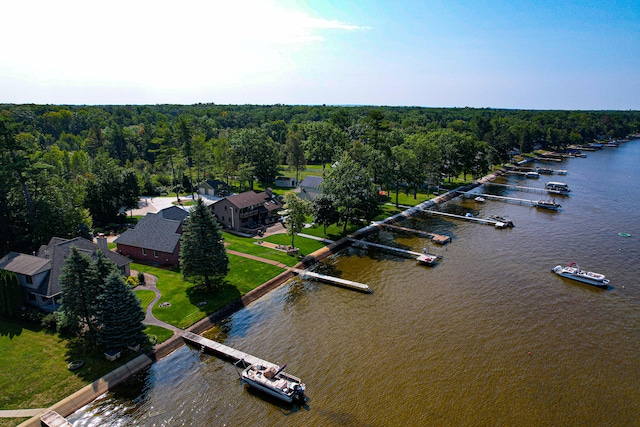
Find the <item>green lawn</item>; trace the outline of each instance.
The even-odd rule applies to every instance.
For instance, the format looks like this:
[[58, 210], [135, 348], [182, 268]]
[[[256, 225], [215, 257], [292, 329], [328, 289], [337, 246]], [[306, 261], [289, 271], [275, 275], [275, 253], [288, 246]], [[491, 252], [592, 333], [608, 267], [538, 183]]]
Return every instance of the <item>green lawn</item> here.
[[158, 326], [152, 325], [147, 325], [144, 331], [150, 338], [152, 343], [153, 342], [157, 344], [161, 343], [165, 341], [173, 336], [173, 331]]
[[[138, 264], [132, 264], [131, 269], [155, 275], [159, 279], [156, 286], [163, 296], [152, 309], [153, 315], [158, 319], [183, 329], [188, 327], [237, 299], [258, 286], [281, 273], [283, 269], [272, 265], [229, 254], [229, 273], [226, 278], [226, 285], [215, 291], [208, 291], [203, 287], [184, 280], [179, 272]], [[171, 304], [162, 308], [162, 303]]]
[[[76, 391], [137, 356], [139, 354], [130, 352], [123, 353], [122, 357], [113, 362], [107, 360], [102, 352], [88, 350], [74, 342], [62, 339], [58, 335], [47, 333], [38, 327], [13, 320], [0, 319], [0, 391], [0, 409], [23, 409], [47, 407]], [[85, 363], [83, 367], [76, 371], [70, 371], [66, 368], [69, 362], [81, 358]], [[14, 420], [6, 425], [16, 425]]]
[[135, 290], [134, 292], [138, 298], [141, 302], [142, 309], [146, 312], [147, 308], [151, 302], [152, 302], [155, 297], [155, 292], [151, 290]]
[[[295, 245], [299, 250], [299, 253], [303, 256], [305, 256], [320, 249], [325, 246], [322, 242], [312, 239], [300, 236], [296, 236], [294, 241]], [[276, 244], [291, 246], [291, 236], [287, 234], [276, 234], [264, 238], [264, 241]], [[288, 258], [293, 258], [293, 266], [299, 260], [287, 255]]]

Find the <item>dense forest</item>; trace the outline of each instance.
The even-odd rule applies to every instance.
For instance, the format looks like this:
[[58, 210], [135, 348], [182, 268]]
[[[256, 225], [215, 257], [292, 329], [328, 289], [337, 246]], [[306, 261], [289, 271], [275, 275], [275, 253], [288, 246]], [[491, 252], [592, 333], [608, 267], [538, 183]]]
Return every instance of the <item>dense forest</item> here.
[[562, 150], [569, 145], [622, 137], [640, 132], [640, 111], [537, 111], [455, 108], [304, 106], [273, 105], [269, 106], [197, 104], [191, 105], [97, 106], [29, 105], [0, 105], [0, 257], [13, 250], [30, 253], [53, 237], [89, 236], [94, 229], [124, 222], [122, 211], [136, 206], [140, 195], [163, 195], [176, 192], [190, 193], [201, 180], [213, 178], [226, 181], [239, 191], [253, 188], [255, 180], [267, 187], [285, 169], [296, 175], [308, 164], [331, 165], [347, 156], [357, 168], [366, 171], [378, 188], [387, 189], [400, 185], [412, 191], [451, 176], [480, 176], [496, 165], [508, 161], [513, 151], [530, 152], [535, 148]]

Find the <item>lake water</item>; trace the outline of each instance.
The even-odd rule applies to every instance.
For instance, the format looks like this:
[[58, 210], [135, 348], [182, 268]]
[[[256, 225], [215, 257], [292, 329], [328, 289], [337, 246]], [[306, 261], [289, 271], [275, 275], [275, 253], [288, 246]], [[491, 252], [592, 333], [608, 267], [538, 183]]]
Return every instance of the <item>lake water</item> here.
[[[371, 284], [374, 293], [366, 294], [304, 280], [294, 279], [228, 319], [206, 336], [274, 363], [287, 363], [286, 371], [304, 379], [311, 401], [304, 407], [282, 405], [242, 386], [233, 364], [186, 346], [161, 360], [132, 381], [107, 394], [69, 417], [75, 426], [417, 426], [431, 425], [482, 426], [621, 426], [640, 425], [640, 220], [640, 140], [546, 166], [568, 170], [568, 176], [542, 176], [536, 181], [514, 176], [500, 178], [500, 182], [540, 188], [548, 181], [565, 181], [572, 190], [570, 197], [555, 197], [563, 207], [558, 213], [510, 203], [456, 199], [439, 208], [449, 212], [486, 216], [494, 214], [511, 217], [516, 227], [502, 230], [469, 222], [424, 216], [401, 224], [454, 237], [449, 246], [430, 249], [444, 250], [444, 259], [434, 268], [417, 265], [415, 261], [379, 252], [351, 248], [323, 262], [316, 270]], [[573, 261], [587, 269], [605, 274], [612, 281], [607, 291], [564, 279], [550, 272], [555, 265]], [[378, 241], [421, 251], [430, 241], [420, 237], [384, 232], [375, 237]], [[481, 192], [535, 200], [550, 197], [491, 186]], [[619, 232], [631, 233], [631, 237], [620, 237]]]

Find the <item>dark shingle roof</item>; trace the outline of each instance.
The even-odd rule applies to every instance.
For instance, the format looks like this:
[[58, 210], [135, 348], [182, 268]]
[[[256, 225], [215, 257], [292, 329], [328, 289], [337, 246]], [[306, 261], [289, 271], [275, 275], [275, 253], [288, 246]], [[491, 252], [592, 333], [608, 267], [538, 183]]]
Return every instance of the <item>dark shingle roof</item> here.
[[298, 185], [301, 187], [307, 187], [312, 188], [319, 189], [320, 185], [323, 181], [323, 177], [313, 176], [308, 176], [304, 178], [304, 180]]
[[183, 220], [188, 216], [189, 213], [177, 207], [171, 207], [156, 213], [149, 213], [139, 221], [135, 228], [127, 230], [118, 237], [114, 242], [118, 244], [137, 247], [169, 253], [173, 253], [178, 243], [181, 236], [178, 232], [179, 227]]
[[283, 205], [281, 203], [267, 192], [256, 193], [254, 190], [247, 192], [227, 197], [226, 199], [236, 207], [240, 209], [258, 205], [263, 205], [268, 210], [280, 209]]
[[11, 252], [0, 260], [0, 269], [1, 269], [29, 276], [32, 276], [47, 270], [50, 269], [50, 261], [36, 256]]

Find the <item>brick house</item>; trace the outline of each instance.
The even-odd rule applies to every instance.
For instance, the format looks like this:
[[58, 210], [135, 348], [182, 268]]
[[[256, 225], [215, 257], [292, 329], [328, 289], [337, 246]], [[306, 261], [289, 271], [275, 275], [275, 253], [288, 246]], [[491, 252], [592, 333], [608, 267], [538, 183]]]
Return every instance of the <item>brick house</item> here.
[[252, 191], [226, 197], [209, 206], [218, 221], [224, 228], [251, 234], [255, 234], [266, 225], [276, 222], [281, 217], [279, 213], [283, 206], [282, 202], [275, 197], [269, 188], [267, 191], [259, 193]]
[[117, 252], [131, 259], [149, 264], [158, 265], [174, 266], [179, 264], [180, 239], [184, 222], [190, 213], [179, 206], [173, 206], [154, 213], [149, 213], [139, 221], [135, 228], [126, 230], [114, 242], [117, 246]]

